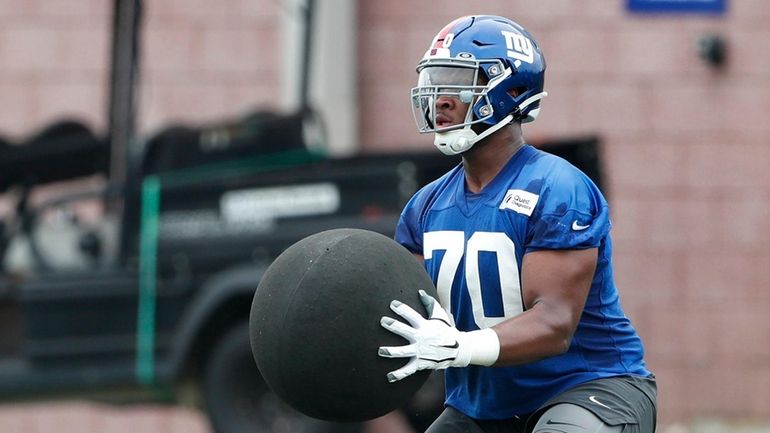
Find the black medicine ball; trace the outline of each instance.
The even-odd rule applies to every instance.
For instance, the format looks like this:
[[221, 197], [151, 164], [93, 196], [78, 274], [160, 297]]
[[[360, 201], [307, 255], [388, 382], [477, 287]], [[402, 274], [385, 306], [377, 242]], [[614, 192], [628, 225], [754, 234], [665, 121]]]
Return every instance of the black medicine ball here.
[[427, 273], [411, 253], [391, 239], [378, 233], [357, 229], [335, 229], [309, 236], [288, 248], [267, 269], [256, 290], [250, 313], [250, 333], [251, 347], [259, 369], [270, 388], [287, 403], [308, 416], [330, 421], [361, 421], [375, 418], [407, 403], [428, 378], [429, 372], [423, 371], [395, 383], [388, 383], [386, 374], [405, 365], [409, 358], [391, 359], [381, 357], [377, 354], [379, 346], [395, 346], [408, 344], [406, 340], [382, 328], [379, 321], [382, 315], [399, 318], [388, 306], [396, 298], [424, 314], [424, 309], [418, 297], [418, 290], [423, 289], [436, 298], [436, 291]]

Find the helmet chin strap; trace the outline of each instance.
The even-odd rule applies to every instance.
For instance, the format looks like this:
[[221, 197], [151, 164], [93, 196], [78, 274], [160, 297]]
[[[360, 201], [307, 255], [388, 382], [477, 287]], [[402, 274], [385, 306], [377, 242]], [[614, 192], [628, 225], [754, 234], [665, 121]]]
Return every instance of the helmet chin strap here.
[[[520, 110], [522, 111], [528, 106], [535, 102], [541, 100], [549, 94], [546, 92], [541, 92], [525, 100], [519, 105]], [[534, 109], [529, 112], [527, 117], [522, 122], [531, 122], [535, 120], [539, 113], [540, 107]]]
[[476, 143], [498, 130], [512, 121], [514, 115], [508, 115], [501, 121], [479, 134], [477, 134], [471, 129], [471, 125], [466, 125], [464, 128], [440, 133], [435, 133], [434, 144], [440, 151], [446, 155], [451, 156], [459, 154], [468, 150]]
[[[434, 138], [434, 144], [444, 155], [453, 156], [462, 153], [470, 149], [473, 145], [510, 123], [513, 119], [513, 114], [509, 114], [499, 122], [481, 133], [477, 134], [471, 129], [471, 125], [467, 125], [461, 129], [454, 130], [443, 132], [436, 132]], [[547, 96], [547, 92], [542, 92], [523, 101], [519, 106], [519, 110], [522, 111], [531, 104]]]

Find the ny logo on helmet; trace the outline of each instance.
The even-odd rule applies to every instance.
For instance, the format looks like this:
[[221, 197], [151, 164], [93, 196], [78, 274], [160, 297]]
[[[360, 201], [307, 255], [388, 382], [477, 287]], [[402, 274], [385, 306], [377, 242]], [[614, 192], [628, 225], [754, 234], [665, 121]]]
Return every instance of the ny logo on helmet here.
[[517, 33], [506, 31], [501, 31], [501, 32], [505, 39], [507, 50], [507, 54], [510, 58], [515, 59], [514, 64], [517, 68], [521, 63], [522, 61], [531, 64], [534, 62], [534, 55], [533, 44], [529, 39], [522, 35]]

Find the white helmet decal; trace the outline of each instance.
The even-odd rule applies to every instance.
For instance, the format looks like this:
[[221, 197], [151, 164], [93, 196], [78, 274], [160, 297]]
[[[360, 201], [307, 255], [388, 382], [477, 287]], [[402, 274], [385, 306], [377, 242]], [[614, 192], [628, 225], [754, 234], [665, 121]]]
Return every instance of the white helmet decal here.
[[531, 64], [534, 62], [534, 51], [532, 42], [526, 37], [518, 33], [506, 31], [501, 31], [502, 35], [504, 36], [507, 49], [507, 53], [508, 57], [515, 59], [514, 64], [517, 68], [522, 61]]

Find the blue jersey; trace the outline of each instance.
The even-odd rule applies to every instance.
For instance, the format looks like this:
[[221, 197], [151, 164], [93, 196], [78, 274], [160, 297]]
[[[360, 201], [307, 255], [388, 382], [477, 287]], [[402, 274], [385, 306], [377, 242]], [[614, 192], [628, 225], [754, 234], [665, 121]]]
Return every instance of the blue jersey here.
[[469, 193], [465, 186], [465, 175], [462, 164], [417, 192], [403, 210], [396, 232], [396, 240], [414, 253], [423, 255], [426, 269], [436, 285], [441, 303], [451, 315], [458, 329], [468, 331], [490, 327], [524, 311], [520, 274], [523, 255], [529, 252], [544, 249], [577, 249], [598, 248], [598, 261], [584, 310], [567, 353], [520, 366], [451, 368], [446, 371], [446, 404], [476, 419], [503, 419], [532, 412], [550, 398], [578, 384], [594, 379], [620, 375], [650, 376], [643, 359], [643, 349], [640, 339], [621, 308], [612, 270], [609, 210], [606, 201], [594, 183], [583, 173], [563, 159], [525, 145], [507, 163], [498, 175], [478, 194]]

